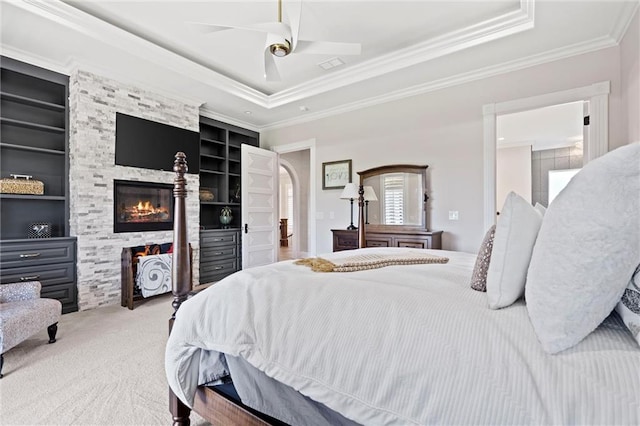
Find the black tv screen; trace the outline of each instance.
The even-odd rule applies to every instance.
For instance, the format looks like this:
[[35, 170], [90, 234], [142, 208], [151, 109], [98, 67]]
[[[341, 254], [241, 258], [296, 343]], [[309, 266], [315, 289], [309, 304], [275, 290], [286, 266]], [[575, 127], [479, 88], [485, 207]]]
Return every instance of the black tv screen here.
[[199, 132], [192, 131], [148, 120], [135, 117], [120, 113], [116, 113], [116, 135], [115, 164], [119, 165], [166, 171], [172, 171], [176, 152], [180, 151], [185, 153], [188, 166], [188, 173], [199, 174]]

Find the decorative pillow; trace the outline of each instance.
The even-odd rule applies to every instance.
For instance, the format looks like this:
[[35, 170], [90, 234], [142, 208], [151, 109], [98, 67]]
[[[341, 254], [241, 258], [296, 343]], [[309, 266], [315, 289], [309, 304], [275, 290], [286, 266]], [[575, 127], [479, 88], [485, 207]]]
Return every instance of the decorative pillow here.
[[486, 286], [487, 274], [490, 262], [496, 225], [492, 225], [486, 233], [480, 247], [473, 271], [471, 281], [471, 288], [478, 291], [486, 292]]
[[514, 192], [510, 192], [507, 196], [496, 225], [490, 264], [488, 269], [486, 286], [489, 305], [490, 309], [499, 309], [510, 305], [524, 294], [526, 275], [535, 241], [542, 222], [542, 216], [530, 203]]
[[628, 285], [624, 291], [622, 298], [615, 308], [623, 321], [634, 337], [636, 341], [640, 344], [640, 265], [638, 265]]
[[584, 166], [548, 207], [533, 252], [528, 274], [525, 294], [530, 319], [544, 350], [550, 353], [556, 353], [574, 346], [595, 329], [611, 312], [620, 300], [640, 258], [640, 143], [634, 143], [614, 150]]

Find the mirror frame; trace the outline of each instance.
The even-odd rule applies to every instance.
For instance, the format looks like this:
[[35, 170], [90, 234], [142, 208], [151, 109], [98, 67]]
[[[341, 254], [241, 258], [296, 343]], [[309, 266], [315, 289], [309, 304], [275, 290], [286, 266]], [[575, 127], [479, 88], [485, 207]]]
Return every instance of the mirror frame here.
[[[407, 232], [424, 231], [428, 230], [427, 223], [427, 202], [429, 198], [426, 189], [426, 175], [427, 165], [418, 165], [398, 164], [394, 165], [381, 166], [358, 172], [359, 177], [359, 197], [358, 201], [359, 211], [358, 225], [359, 241], [359, 247], [364, 247], [365, 241], [365, 234], [367, 230], [373, 232]], [[364, 180], [368, 178], [390, 173], [403, 173], [409, 173], [420, 174], [422, 178], [423, 206], [422, 220], [423, 226], [409, 225], [365, 224], [364, 205]]]

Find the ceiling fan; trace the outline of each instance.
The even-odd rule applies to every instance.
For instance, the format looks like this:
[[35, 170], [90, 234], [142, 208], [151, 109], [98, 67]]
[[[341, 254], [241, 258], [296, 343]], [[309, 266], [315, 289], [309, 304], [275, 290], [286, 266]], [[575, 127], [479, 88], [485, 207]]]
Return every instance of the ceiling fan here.
[[278, 0], [278, 22], [259, 23], [243, 26], [194, 22], [189, 23], [203, 33], [211, 33], [226, 30], [235, 29], [265, 33], [266, 37], [264, 52], [264, 76], [267, 81], [280, 81], [280, 76], [274, 58], [287, 56], [292, 53], [314, 54], [351, 55], [360, 55], [362, 46], [358, 43], [351, 43], [303, 40], [298, 39], [301, 10], [301, 0], [287, 2], [287, 14], [288, 22], [282, 22], [282, 0]]

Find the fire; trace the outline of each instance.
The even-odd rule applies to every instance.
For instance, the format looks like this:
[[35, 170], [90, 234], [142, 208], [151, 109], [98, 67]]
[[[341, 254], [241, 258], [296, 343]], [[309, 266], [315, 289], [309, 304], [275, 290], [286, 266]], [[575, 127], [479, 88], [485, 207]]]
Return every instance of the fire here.
[[156, 208], [151, 201], [144, 200], [140, 200], [136, 203], [132, 203], [129, 207], [124, 207], [122, 214], [123, 219], [127, 222], [146, 222], [170, 219], [168, 208], [158, 205]]

